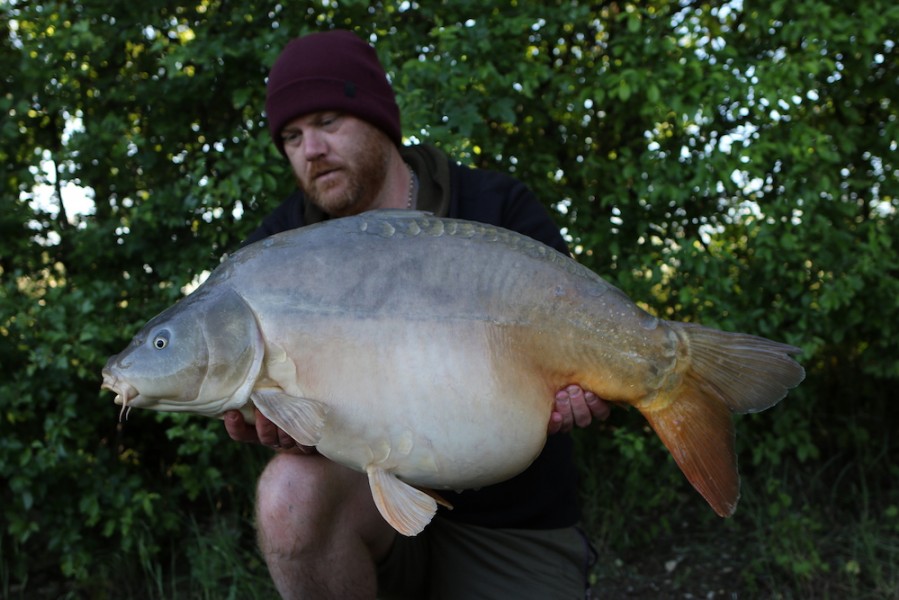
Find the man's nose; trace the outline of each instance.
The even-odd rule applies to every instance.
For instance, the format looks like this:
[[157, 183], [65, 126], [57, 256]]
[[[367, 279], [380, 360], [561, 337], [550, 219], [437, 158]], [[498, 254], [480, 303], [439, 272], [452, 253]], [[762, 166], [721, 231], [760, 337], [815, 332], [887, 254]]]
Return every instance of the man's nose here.
[[327, 153], [327, 143], [324, 135], [319, 131], [313, 129], [304, 133], [303, 145], [305, 159], [311, 161], [321, 157]]

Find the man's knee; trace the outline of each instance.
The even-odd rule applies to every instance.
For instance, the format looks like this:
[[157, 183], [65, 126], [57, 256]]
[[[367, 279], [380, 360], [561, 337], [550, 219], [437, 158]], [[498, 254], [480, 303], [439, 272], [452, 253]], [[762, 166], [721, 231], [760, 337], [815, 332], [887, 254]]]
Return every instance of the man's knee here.
[[261, 475], [257, 489], [256, 517], [260, 544], [264, 547], [279, 547], [290, 546], [295, 553], [305, 545], [318, 546], [324, 541], [347, 537], [359, 540], [377, 557], [384, 555], [392, 542], [394, 532], [382, 519], [374, 506], [366, 475], [346, 468], [318, 455], [299, 455], [280, 453], [271, 460]]
[[359, 504], [371, 503], [366, 475], [345, 468], [319, 455], [303, 455], [282, 453], [275, 456], [267, 465], [260, 478], [257, 488], [257, 518], [262, 528], [271, 522], [273, 527], [294, 528], [298, 526], [306, 528], [315, 527], [326, 528], [332, 526], [336, 520], [352, 519], [359, 511]]
[[319, 456], [295, 455], [280, 452], [271, 459], [261, 475], [257, 486], [256, 523], [259, 546], [266, 555], [295, 555], [317, 544], [321, 535], [325, 535], [328, 526], [327, 507], [322, 495], [328, 486], [327, 477], [328, 465], [319, 464], [327, 461]]
[[322, 510], [328, 506], [325, 499], [332, 484], [328, 476], [332, 463], [319, 456], [299, 455], [282, 453], [274, 456], [269, 462], [260, 477], [257, 487], [257, 515], [260, 519], [260, 524], [264, 526], [266, 521], [273, 521], [283, 527], [289, 527], [298, 520], [302, 520], [303, 514]]

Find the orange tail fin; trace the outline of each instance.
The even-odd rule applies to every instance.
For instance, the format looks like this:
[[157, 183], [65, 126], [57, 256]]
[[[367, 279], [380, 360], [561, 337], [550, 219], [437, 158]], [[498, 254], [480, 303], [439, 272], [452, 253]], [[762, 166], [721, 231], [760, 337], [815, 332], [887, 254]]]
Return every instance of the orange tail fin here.
[[660, 390], [658, 396], [648, 403], [638, 407], [671, 453], [679, 467], [693, 486], [707, 501], [719, 516], [732, 516], [738, 502], [740, 485], [734, 443], [734, 432], [731, 413], [757, 412], [773, 406], [804, 379], [804, 370], [790, 355], [798, 353], [800, 349], [751, 335], [729, 333], [685, 323], [669, 323], [677, 332], [684, 346], [675, 372], [667, 389]]

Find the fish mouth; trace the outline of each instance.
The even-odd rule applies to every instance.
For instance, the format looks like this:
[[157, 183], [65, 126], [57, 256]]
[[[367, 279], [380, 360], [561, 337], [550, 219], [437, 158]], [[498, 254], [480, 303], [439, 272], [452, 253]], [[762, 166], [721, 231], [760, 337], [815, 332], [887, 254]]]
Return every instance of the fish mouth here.
[[119, 380], [114, 374], [103, 371], [103, 382], [100, 389], [107, 389], [117, 394], [116, 395], [114, 402], [122, 407], [119, 414], [119, 421], [126, 421], [131, 409], [135, 404], [135, 399], [139, 397], [139, 391], [132, 385], [124, 381]]

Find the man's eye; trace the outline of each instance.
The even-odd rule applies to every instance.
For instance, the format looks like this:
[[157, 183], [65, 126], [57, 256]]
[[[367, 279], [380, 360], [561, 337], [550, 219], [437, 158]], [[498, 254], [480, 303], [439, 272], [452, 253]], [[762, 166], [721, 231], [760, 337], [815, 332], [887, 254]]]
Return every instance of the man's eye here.
[[320, 126], [325, 127], [335, 124], [339, 120], [339, 115], [327, 115], [322, 117], [319, 123]]
[[282, 141], [285, 143], [293, 143], [299, 140], [302, 136], [298, 133], [300, 132], [292, 131], [282, 133]]

